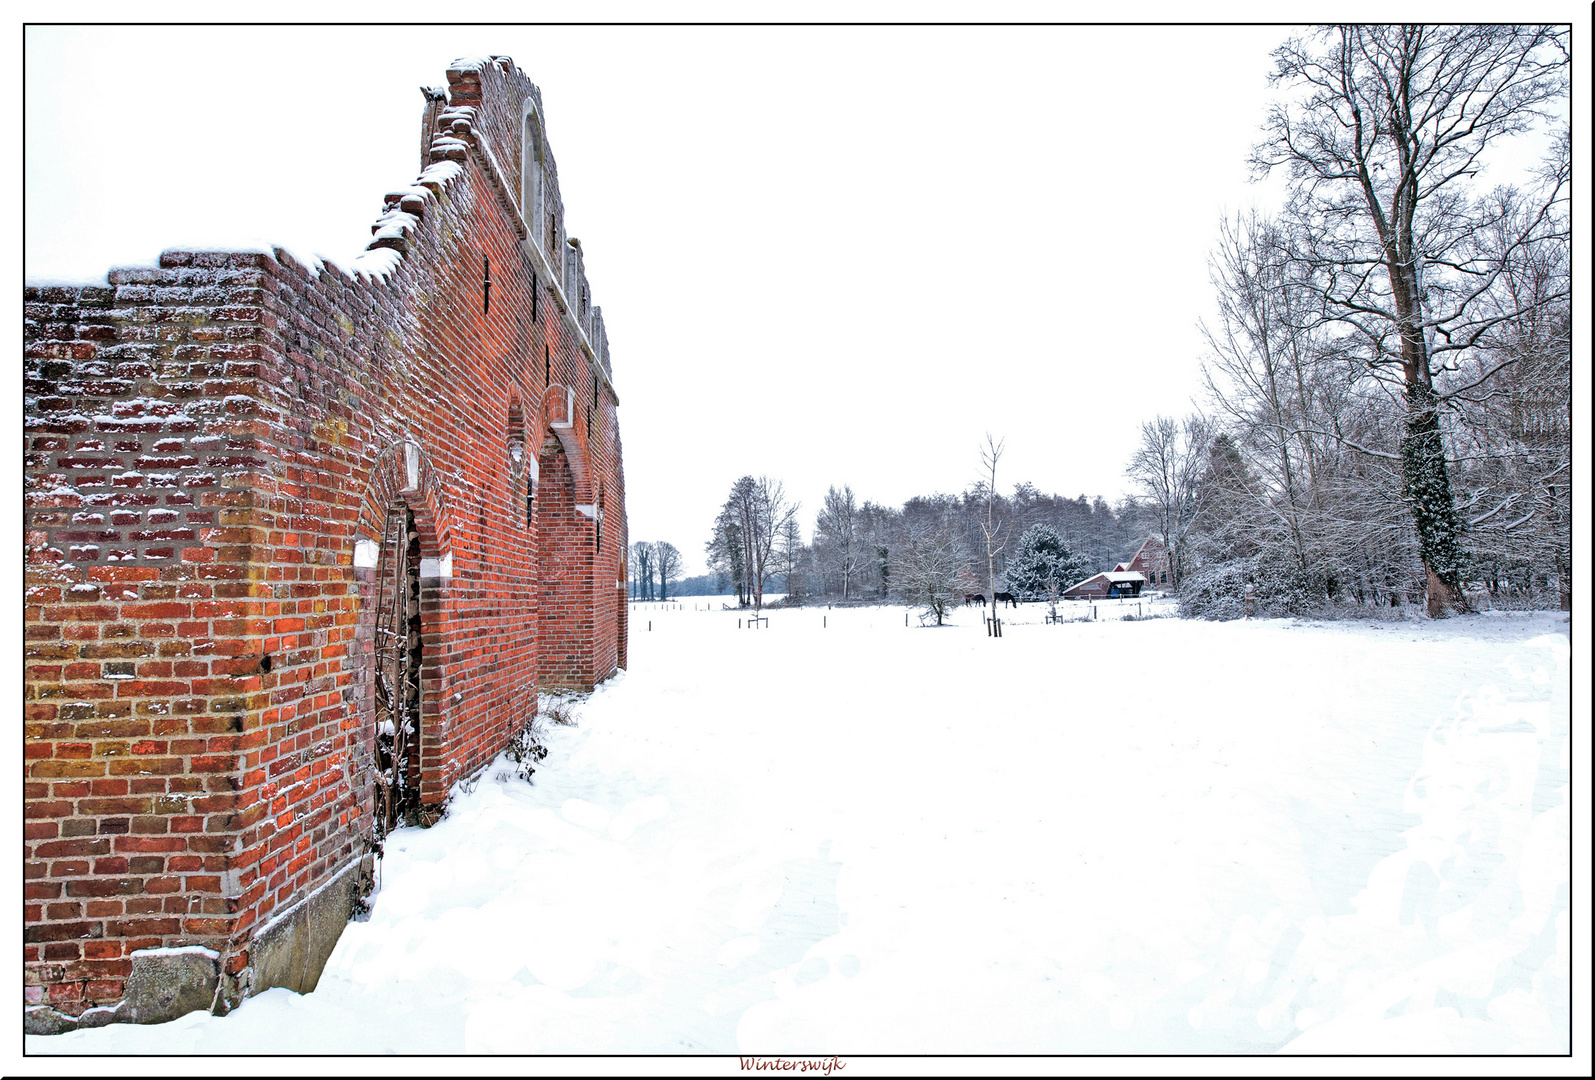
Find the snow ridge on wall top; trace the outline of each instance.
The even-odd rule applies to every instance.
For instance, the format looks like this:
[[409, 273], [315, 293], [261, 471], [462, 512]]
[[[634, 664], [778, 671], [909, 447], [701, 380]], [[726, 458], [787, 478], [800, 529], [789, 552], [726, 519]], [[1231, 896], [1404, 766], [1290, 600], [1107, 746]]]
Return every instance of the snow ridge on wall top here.
[[[463, 174], [463, 166], [456, 160], [433, 161], [412, 183], [385, 196], [385, 209], [373, 225], [373, 237], [366, 250], [351, 263], [352, 273], [383, 281], [395, 271], [408, 251], [409, 238], [420, 221], [426, 205], [443, 187], [457, 179]], [[437, 149], [439, 136], [433, 143], [434, 153]], [[449, 139], [454, 143], [465, 144], [456, 139]]]
[[450, 63], [449, 70], [462, 71], [468, 70], [479, 71], [488, 66], [496, 66], [501, 70], [508, 72], [513, 70], [515, 65], [511, 57], [500, 54], [493, 54], [485, 56], [465, 56], [457, 58]]

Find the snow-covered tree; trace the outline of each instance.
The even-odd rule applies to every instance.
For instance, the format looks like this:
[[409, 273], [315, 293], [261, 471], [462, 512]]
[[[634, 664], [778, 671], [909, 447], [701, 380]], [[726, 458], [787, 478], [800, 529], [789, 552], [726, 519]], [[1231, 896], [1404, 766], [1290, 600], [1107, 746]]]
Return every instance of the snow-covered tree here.
[[794, 513], [788, 518], [777, 536], [775, 550], [773, 554], [775, 570], [784, 580], [788, 603], [799, 603], [804, 598], [813, 561], [811, 548], [803, 544], [800, 526]]
[[764, 586], [779, 569], [774, 555], [777, 540], [799, 507], [785, 498], [783, 484], [764, 476], [755, 478], [750, 475], [736, 481], [717, 518], [714, 532], [706, 548], [713, 567], [736, 573], [740, 581], [739, 602], [750, 603], [756, 611], [762, 609]]
[[1494, 24], [1364, 25], [1325, 27], [1276, 49], [1276, 80], [1292, 95], [1272, 109], [1252, 162], [1262, 172], [1284, 167], [1293, 183], [1287, 207], [1291, 254], [1317, 289], [1315, 309], [1323, 324], [1341, 335], [1338, 353], [1403, 396], [1406, 413], [1398, 451], [1403, 490], [1417, 533], [1432, 617], [1462, 609], [1463, 524], [1455, 504], [1443, 411], [1451, 394], [1480, 391], [1517, 358], [1504, 352], [1468, 386], [1445, 377], [1477, 357], [1501, 324], [1564, 300], [1561, 292], [1513, 295], [1497, 287], [1518, 254], [1566, 228], [1556, 209], [1565, 196], [1566, 167], [1552, 167], [1525, 213], [1514, 213], [1506, 200], [1478, 196], [1471, 188], [1491, 145], [1520, 135], [1542, 122], [1565, 124], [1570, 57], [1567, 27]]
[[1206, 417], [1193, 413], [1182, 422], [1162, 415], [1142, 424], [1142, 441], [1126, 471], [1140, 489], [1142, 504], [1167, 552], [1171, 583], [1177, 587], [1182, 568], [1181, 560], [1184, 543], [1197, 509], [1198, 486], [1206, 459], [1213, 426]]
[[829, 488], [816, 519], [814, 542], [818, 562], [828, 577], [840, 586], [840, 596], [844, 601], [857, 593], [857, 579], [867, 564], [865, 547], [859, 535], [859, 515], [854, 494], [850, 486], [844, 485], [840, 491], [834, 485]]
[[861, 593], [883, 599], [889, 594], [891, 542], [900, 520], [900, 512], [866, 500], [859, 508], [859, 537], [866, 553], [861, 572]]
[[968, 557], [957, 531], [949, 521], [935, 523], [918, 523], [906, 526], [893, 553], [890, 577], [893, 592], [903, 603], [920, 608], [926, 614], [934, 617], [938, 626], [942, 625], [946, 614], [960, 603], [966, 587], [964, 573], [968, 563]]
[[1040, 523], [1029, 527], [1021, 537], [1015, 552], [1008, 562], [1005, 577], [1008, 590], [1022, 600], [1035, 601], [1053, 597], [1090, 574], [1092, 566], [1087, 560], [1073, 552], [1057, 531], [1050, 525]]
[[[1469, 577], [1483, 582], [1499, 600], [1504, 585], [1510, 593], [1545, 594], [1565, 610], [1571, 606], [1572, 434], [1572, 323], [1568, 278], [1571, 246], [1563, 239], [1520, 248], [1517, 256], [1509, 260], [1491, 302], [1505, 309], [1528, 309], [1503, 322], [1471, 359], [1445, 381], [1464, 387], [1446, 395], [1458, 418], [1453, 430], [1458, 466], [1459, 505], [1470, 555]], [[1521, 226], [1498, 229], [1495, 243], [1502, 246]], [[1547, 299], [1542, 305], [1524, 303], [1535, 297]]]

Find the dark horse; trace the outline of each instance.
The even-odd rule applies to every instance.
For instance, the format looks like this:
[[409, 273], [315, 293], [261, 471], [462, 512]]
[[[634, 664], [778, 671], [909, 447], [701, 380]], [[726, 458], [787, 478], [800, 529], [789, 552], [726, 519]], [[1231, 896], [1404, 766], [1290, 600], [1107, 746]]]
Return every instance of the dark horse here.
[[1018, 603], [1015, 597], [1012, 593], [1004, 592], [995, 592], [994, 597], [995, 604], [999, 605], [1005, 602], [1010, 604], [1012, 607], [1017, 608]]
[[985, 603], [985, 597], [981, 594], [965, 594], [963, 599], [965, 604], [978, 604], [983, 606]]

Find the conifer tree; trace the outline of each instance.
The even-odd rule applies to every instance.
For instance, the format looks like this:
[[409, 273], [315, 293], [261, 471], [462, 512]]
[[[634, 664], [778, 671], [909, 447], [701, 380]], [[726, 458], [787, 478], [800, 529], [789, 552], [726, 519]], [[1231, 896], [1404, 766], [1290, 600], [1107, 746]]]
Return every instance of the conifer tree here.
[[1086, 559], [1072, 551], [1059, 533], [1049, 525], [1042, 523], [1031, 526], [1022, 536], [1015, 553], [1008, 563], [1006, 574], [1007, 589], [1023, 601], [1047, 599], [1089, 575], [1090, 565]]

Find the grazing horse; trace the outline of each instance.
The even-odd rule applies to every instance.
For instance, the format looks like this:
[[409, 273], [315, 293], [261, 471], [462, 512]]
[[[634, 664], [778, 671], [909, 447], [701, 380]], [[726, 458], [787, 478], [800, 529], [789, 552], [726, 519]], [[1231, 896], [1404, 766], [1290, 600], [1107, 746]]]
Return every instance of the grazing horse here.
[[996, 592], [994, 595], [994, 602], [999, 605], [1005, 602], [1009, 603], [1012, 607], [1017, 608], [1018, 603], [1014, 595], [1008, 592]]
[[981, 594], [965, 594], [963, 599], [965, 604], [972, 604], [985, 605], [985, 597]]

